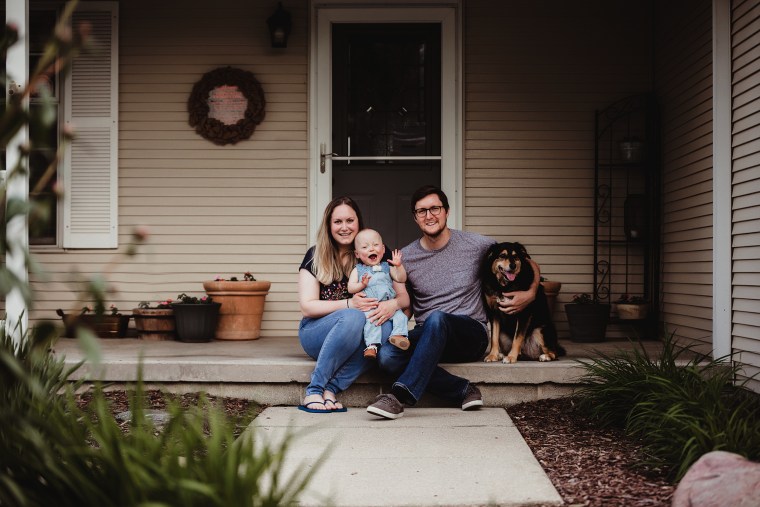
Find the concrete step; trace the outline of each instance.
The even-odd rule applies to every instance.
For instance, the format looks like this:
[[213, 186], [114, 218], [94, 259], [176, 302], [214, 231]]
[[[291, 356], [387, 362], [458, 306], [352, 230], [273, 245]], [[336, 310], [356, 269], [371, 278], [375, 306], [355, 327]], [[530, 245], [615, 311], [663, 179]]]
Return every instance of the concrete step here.
[[[55, 353], [65, 357], [65, 362], [70, 366], [86, 359], [85, 363], [72, 378], [97, 379], [118, 385], [137, 380], [138, 367], [142, 362], [143, 380], [150, 387], [156, 386], [177, 393], [203, 390], [213, 395], [247, 398], [268, 405], [295, 405], [300, 403], [315, 362], [304, 353], [296, 337], [264, 337], [251, 341], [214, 341], [206, 343], [187, 343], [176, 341], [145, 341], [131, 338], [119, 339], [100, 339], [99, 363], [88, 359], [76, 339], [62, 339], [55, 345]], [[651, 355], [656, 355], [661, 348], [660, 341], [608, 341], [590, 344], [566, 342], [562, 343], [569, 354], [557, 361], [546, 363], [523, 361], [516, 364], [488, 363], [442, 364], [451, 373], [470, 379], [480, 387], [487, 405], [504, 407], [520, 402], [567, 395], [578, 385], [578, 377], [583, 373], [578, 361], [643, 346]], [[341, 399], [347, 406], [365, 406], [373, 401], [378, 393], [387, 392], [393, 379], [378, 372], [372, 372], [359, 378], [349, 390], [342, 394]], [[419, 406], [441, 406], [443, 402], [426, 395]]]

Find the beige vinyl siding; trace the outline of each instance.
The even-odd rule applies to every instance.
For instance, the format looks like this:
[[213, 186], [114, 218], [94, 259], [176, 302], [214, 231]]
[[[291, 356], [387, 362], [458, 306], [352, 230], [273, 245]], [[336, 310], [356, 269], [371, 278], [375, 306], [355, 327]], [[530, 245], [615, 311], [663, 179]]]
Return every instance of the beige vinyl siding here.
[[[760, 374], [760, 60], [758, 56], [760, 49], [760, 5], [753, 1], [734, 1], [732, 13], [732, 158], [733, 174], [732, 197], [733, 288], [732, 345], [747, 377]], [[754, 391], [760, 391], [760, 379], [756, 378], [749, 382]]]
[[[577, 292], [592, 292], [593, 276], [594, 112], [621, 98], [651, 90], [651, 21], [648, 9], [631, 9], [628, 2], [599, 0], [584, 2], [539, 1], [535, 2], [468, 0], [464, 4], [465, 115], [464, 152], [464, 228], [496, 238], [522, 242], [541, 267], [543, 276], [563, 283], [554, 317], [561, 337], [568, 335], [563, 305]], [[631, 330], [610, 328], [609, 336], [624, 334]]]
[[663, 170], [662, 288], [663, 320], [667, 331], [675, 333], [678, 338], [694, 344], [701, 352], [709, 352], [712, 347], [712, 53], [712, 30], [711, 1], [678, 0], [670, 2], [656, 2], [657, 25], [655, 59], [656, 92], [661, 102]]
[[[38, 302], [33, 317], [53, 317], [55, 307], [75, 307], [77, 294], [67, 282], [77, 277], [71, 273], [93, 275], [105, 270], [116, 291], [108, 300], [129, 313], [140, 301], [176, 297], [178, 293], [203, 294], [202, 283], [218, 274], [226, 278], [251, 270], [258, 279], [272, 281], [261, 332], [264, 336], [295, 335], [300, 314], [297, 305], [297, 269], [307, 246], [308, 147], [307, 142], [307, 0], [291, 0], [286, 6], [293, 16], [293, 31], [286, 50], [271, 50], [266, 22], [276, 3], [241, 0], [220, 0], [211, 4], [201, 0], [176, 0], [162, 1], [132, 0], [120, 2], [119, 247], [118, 251], [82, 251], [38, 250], [37, 255], [49, 273], [47, 281], [33, 276]], [[235, 145], [217, 146], [199, 136], [188, 124], [187, 101], [193, 85], [209, 70], [228, 65], [251, 71], [261, 83], [266, 97], [266, 117], [250, 138]], [[135, 258], [122, 257], [135, 226], [147, 226], [151, 233], [147, 244]], [[111, 266], [112, 258], [121, 261]]]

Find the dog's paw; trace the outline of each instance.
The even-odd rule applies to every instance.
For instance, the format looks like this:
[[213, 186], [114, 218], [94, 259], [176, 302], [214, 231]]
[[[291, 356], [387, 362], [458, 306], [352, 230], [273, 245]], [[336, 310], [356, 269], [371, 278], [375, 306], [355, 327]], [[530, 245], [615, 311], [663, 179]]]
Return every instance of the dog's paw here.
[[500, 354], [489, 354], [484, 358], [484, 362], [496, 362], [500, 360], [503, 356]]
[[505, 364], [512, 364], [517, 363], [518, 359], [517, 356], [514, 356], [508, 355], [504, 357], [502, 361]]
[[541, 354], [538, 359], [541, 362], [547, 362], [555, 360], [556, 357], [554, 355], [550, 354]]

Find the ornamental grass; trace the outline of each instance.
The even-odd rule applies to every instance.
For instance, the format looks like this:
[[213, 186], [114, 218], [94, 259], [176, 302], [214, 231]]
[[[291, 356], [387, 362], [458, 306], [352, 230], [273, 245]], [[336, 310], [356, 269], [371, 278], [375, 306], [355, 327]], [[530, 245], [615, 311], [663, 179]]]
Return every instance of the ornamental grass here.
[[171, 506], [261, 506], [294, 505], [319, 466], [308, 469], [303, 466], [284, 474], [284, 461], [293, 440], [292, 434], [277, 445], [263, 445], [255, 441], [252, 429], [235, 438], [235, 426], [220, 408], [202, 399], [198, 406], [184, 409], [175, 402], [168, 407], [168, 421], [159, 429], [146, 414], [146, 405], [142, 383], [138, 382], [130, 402], [131, 419], [125, 432], [112, 416], [101, 386], [95, 385], [91, 402], [84, 409], [78, 406], [75, 391], [82, 387], [81, 381], [72, 382], [69, 377], [78, 367], [66, 368], [62, 360], [49, 353], [56, 332], [54, 326], [42, 326], [17, 343], [0, 330], [0, 505], [35, 506], [41, 505], [102, 507], [132, 505]]
[[736, 381], [742, 367], [730, 361], [728, 357], [712, 359], [705, 355], [696, 353], [691, 347], [679, 347], [671, 334], [664, 339], [662, 350], [658, 357], [651, 357], [642, 346], [614, 355], [601, 354], [597, 359], [579, 361], [586, 372], [581, 379], [582, 386], [576, 393], [578, 401], [577, 408], [604, 426], [622, 427], [626, 433], [642, 442], [646, 457], [643, 465], [661, 468], [674, 480], [680, 480], [691, 465], [705, 453], [718, 450], [736, 453], [755, 461], [760, 460], [760, 395], [745, 388], [746, 381]]

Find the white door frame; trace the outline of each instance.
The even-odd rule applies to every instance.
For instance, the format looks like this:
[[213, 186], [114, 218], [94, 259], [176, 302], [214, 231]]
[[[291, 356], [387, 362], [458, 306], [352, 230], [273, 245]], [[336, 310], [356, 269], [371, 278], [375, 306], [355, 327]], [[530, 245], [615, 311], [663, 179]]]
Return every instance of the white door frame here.
[[383, 7], [362, 8], [355, 5], [348, 7], [344, 4], [329, 5], [313, 2], [311, 8], [310, 88], [309, 113], [310, 156], [309, 173], [309, 220], [310, 244], [314, 243], [323, 211], [331, 199], [332, 177], [332, 161], [327, 157], [322, 168], [321, 150], [331, 154], [332, 96], [331, 75], [332, 65], [331, 28], [333, 23], [409, 23], [432, 22], [441, 24], [441, 157], [441, 187], [449, 198], [451, 209], [448, 222], [450, 227], [461, 228], [462, 220], [462, 127], [461, 10], [458, 2], [454, 4], [407, 7], [390, 3]]

